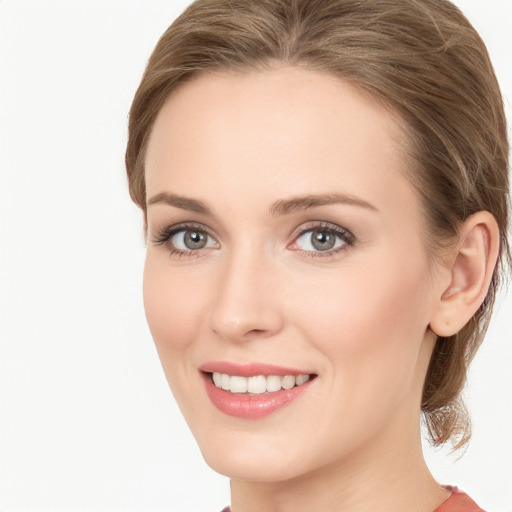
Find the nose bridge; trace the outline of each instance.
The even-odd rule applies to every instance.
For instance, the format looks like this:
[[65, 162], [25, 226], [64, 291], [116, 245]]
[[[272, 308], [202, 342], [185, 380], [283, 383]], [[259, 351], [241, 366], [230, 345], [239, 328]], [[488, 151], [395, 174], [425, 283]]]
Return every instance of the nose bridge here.
[[218, 278], [218, 285], [211, 313], [211, 329], [220, 336], [231, 341], [241, 341], [252, 338], [256, 335], [267, 336], [274, 334], [281, 328], [281, 314], [277, 305], [275, 283], [272, 277], [272, 264], [261, 251], [247, 245], [234, 249], [226, 257], [221, 266]]

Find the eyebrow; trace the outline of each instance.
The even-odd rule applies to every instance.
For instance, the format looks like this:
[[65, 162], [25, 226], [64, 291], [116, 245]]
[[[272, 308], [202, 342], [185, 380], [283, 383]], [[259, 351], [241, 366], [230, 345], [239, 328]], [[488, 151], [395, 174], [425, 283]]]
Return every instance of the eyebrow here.
[[[324, 205], [339, 204], [355, 206], [375, 211], [379, 211], [376, 207], [360, 198], [347, 194], [334, 193], [328, 194], [308, 195], [293, 197], [289, 199], [276, 201], [271, 207], [269, 211], [272, 216], [278, 216], [306, 210]], [[149, 199], [148, 206], [159, 204], [164, 204], [189, 211], [209, 216], [213, 216], [212, 210], [202, 201], [173, 194], [163, 192], [156, 195]]]
[[375, 206], [360, 198], [347, 194], [334, 193], [330, 194], [308, 195], [294, 197], [286, 200], [280, 200], [273, 204], [270, 210], [271, 215], [276, 216], [301, 211], [320, 206], [335, 204], [339, 204], [355, 206], [372, 210], [377, 212], [378, 210]]
[[212, 211], [204, 202], [194, 199], [167, 193], [160, 193], [150, 198], [147, 204], [149, 206], [157, 204], [165, 204], [204, 215], [212, 216]]

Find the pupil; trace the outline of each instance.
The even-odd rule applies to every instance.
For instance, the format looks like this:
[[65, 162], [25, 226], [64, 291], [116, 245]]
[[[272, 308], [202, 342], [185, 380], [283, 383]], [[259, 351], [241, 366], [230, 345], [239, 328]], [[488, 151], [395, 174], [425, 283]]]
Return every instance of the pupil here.
[[189, 231], [185, 233], [185, 238], [184, 242], [188, 249], [198, 249], [203, 248], [206, 244], [206, 237], [204, 233], [200, 232], [193, 231]]
[[319, 231], [314, 231], [312, 237], [312, 244], [315, 249], [323, 251], [331, 249], [335, 244], [335, 237], [331, 233]]

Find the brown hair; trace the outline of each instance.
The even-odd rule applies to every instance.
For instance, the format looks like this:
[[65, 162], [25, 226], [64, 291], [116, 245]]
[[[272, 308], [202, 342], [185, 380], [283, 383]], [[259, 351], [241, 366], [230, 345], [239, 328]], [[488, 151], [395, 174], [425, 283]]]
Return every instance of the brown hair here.
[[145, 151], [155, 118], [168, 96], [191, 77], [209, 71], [268, 67], [276, 63], [300, 66], [333, 74], [382, 101], [400, 114], [405, 123], [408, 142], [403, 145], [411, 170], [409, 177], [420, 195], [428, 222], [431, 246], [438, 249], [456, 239], [460, 223], [477, 211], [486, 210], [495, 215], [501, 234], [500, 255], [486, 299], [476, 314], [460, 332], [449, 338], [438, 338], [431, 360], [424, 387], [421, 407], [432, 442], [438, 446], [450, 439], [456, 448], [465, 444], [470, 436], [470, 421], [460, 396], [466, 380], [467, 369], [481, 342], [488, 324], [499, 282], [511, 254], [507, 239], [508, 213], [508, 146], [502, 98], [485, 45], [459, 9], [445, 0], [197, 0], [164, 33], [151, 56], [131, 107], [126, 162], [131, 198], [146, 212], [146, 198], [144, 171]]

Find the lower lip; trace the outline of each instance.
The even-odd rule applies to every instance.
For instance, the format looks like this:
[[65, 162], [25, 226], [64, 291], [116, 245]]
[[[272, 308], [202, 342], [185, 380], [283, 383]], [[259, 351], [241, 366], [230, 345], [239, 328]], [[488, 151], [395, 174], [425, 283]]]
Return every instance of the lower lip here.
[[308, 388], [312, 380], [288, 390], [282, 390], [274, 392], [269, 392], [258, 395], [249, 395], [232, 393], [217, 387], [212, 383], [210, 374], [205, 374], [205, 385], [208, 396], [216, 408], [222, 412], [230, 416], [247, 419], [259, 419], [270, 415], [293, 402]]

